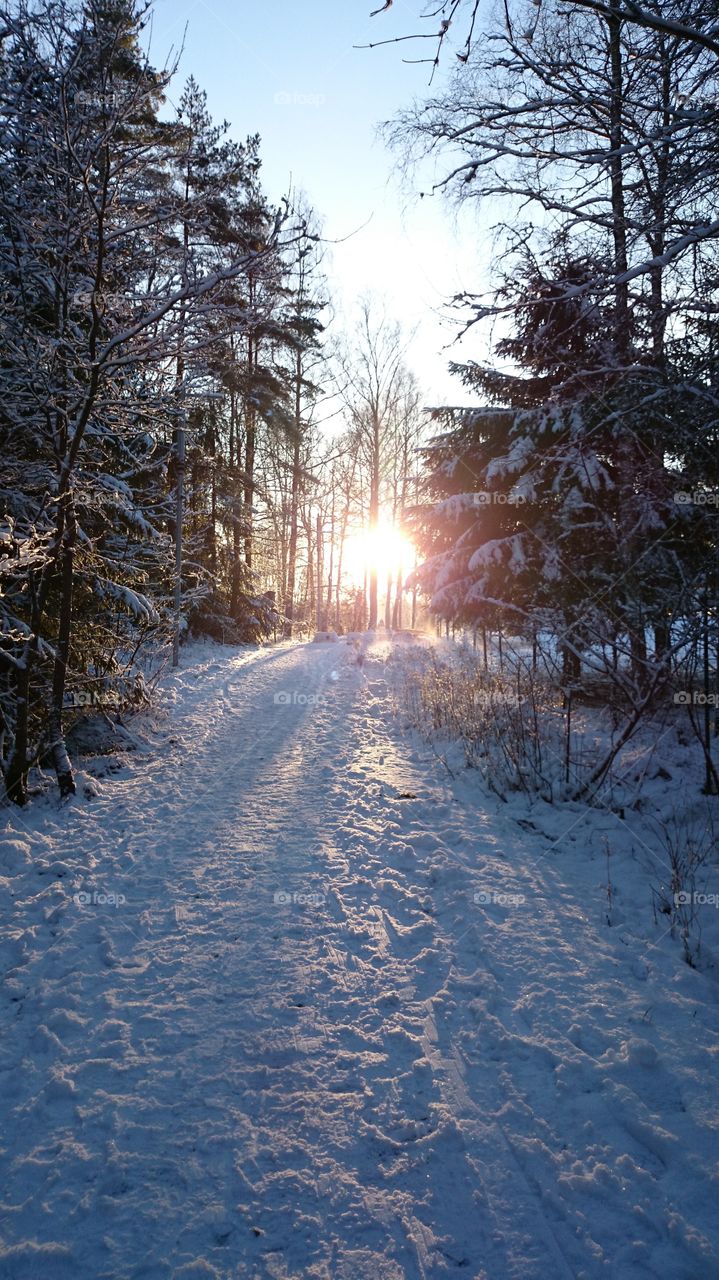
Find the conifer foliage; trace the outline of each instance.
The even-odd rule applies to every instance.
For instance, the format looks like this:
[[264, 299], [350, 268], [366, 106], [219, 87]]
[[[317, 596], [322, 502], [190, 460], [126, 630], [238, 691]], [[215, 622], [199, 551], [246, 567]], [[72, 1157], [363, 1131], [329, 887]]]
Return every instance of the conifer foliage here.
[[139, 688], [134, 658], [145, 637], [168, 631], [174, 621], [175, 544], [182, 550], [178, 623], [231, 639], [257, 638], [278, 626], [273, 601], [261, 591], [251, 568], [258, 450], [263, 440], [291, 430], [292, 410], [279, 370], [294, 360], [304, 337], [285, 318], [284, 263], [302, 229], [290, 210], [270, 207], [259, 185], [259, 138], [236, 144], [210, 119], [202, 90], [190, 79], [174, 116], [163, 98], [174, 68], [154, 69], [143, 54], [140, 37], [148, 11], [138, 0], [65, 0], [32, 7], [18, 1], [0, 9], [0, 390], [0, 761], [7, 795], [21, 804], [26, 799], [28, 768], [39, 757], [52, 761], [63, 795], [75, 789], [63, 731], [63, 714], [78, 701], [112, 708]]
[[[427, 504], [416, 515], [416, 533], [425, 558], [418, 577], [440, 617], [474, 625], [503, 625], [559, 658], [565, 689], [588, 673], [630, 698], [632, 723], [681, 665], [690, 676], [704, 653], [703, 700], [711, 701], [708, 654], [717, 644], [717, 381], [716, 348], [719, 71], [715, 5], [676, 2], [640, 5], [600, 0], [516, 0], [499, 10], [463, 0], [440, 8], [447, 20], [438, 40], [437, 58], [459, 31], [467, 41], [445, 87], [400, 115], [390, 133], [409, 158], [435, 161], [436, 189], [460, 202], [501, 211], [498, 254], [488, 292], [462, 294], [470, 331], [485, 335], [484, 358], [453, 365], [474, 407], [434, 410], [444, 429], [427, 451]], [[702, 731], [709, 787], [716, 787], [707, 714]]]

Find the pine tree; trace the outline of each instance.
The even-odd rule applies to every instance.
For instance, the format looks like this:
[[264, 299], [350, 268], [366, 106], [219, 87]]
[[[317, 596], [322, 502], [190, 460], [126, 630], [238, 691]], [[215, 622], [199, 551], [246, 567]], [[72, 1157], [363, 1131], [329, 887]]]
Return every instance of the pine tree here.
[[[188, 133], [157, 115], [169, 73], [158, 74], [147, 63], [138, 46], [145, 10], [130, 0], [112, 5], [89, 0], [85, 6], [61, 2], [50, 11], [10, 8], [0, 83], [4, 111], [0, 125], [0, 264], [11, 284], [0, 320], [3, 341], [0, 431], [12, 481], [5, 493], [3, 584], [2, 697], [8, 753], [2, 763], [7, 794], [24, 803], [29, 763], [42, 751], [51, 751], [63, 794], [75, 788], [61, 730], [67, 668], [99, 686], [116, 668], [114, 654], [124, 642], [118, 609], [141, 630], [157, 621], [155, 602], [169, 583], [166, 489], [171, 431], [177, 422], [178, 357], [203, 380], [202, 353], [218, 339], [210, 321], [234, 280], [259, 270], [266, 257], [276, 255], [281, 222], [269, 226], [262, 246], [248, 243], [246, 226], [233, 226], [226, 193], [198, 167], [206, 187], [188, 215], [188, 194], [174, 181]], [[91, 663], [74, 597], [93, 600]], [[236, 152], [237, 185], [250, 188], [253, 160]], [[234, 157], [226, 151], [223, 178]]]

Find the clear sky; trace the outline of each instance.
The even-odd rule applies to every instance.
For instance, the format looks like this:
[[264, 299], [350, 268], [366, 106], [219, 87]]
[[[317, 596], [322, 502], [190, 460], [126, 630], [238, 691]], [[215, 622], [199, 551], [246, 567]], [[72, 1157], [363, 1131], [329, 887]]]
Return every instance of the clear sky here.
[[438, 317], [446, 298], [458, 290], [481, 287], [490, 238], [467, 213], [458, 221], [440, 198], [418, 201], [399, 178], [397, 159], [377, 135], [377, 125], [427, 91], [428, 67], [404, 65], [401, 58], [425, 55], [428, 46], [400, 44], [369, 50], [352, 47], [416, 30], [418, 5], [396, 0], [388, 14], [369, 19], [377, 0], [163, 0], [155, 0], [151, 39], [152, 61], [162, 66], [170, 50], [184, 45], [178, 76], [169, 93], [176, 98], [190, 73], [208, 93], [208, 106], [215, 120], [228, 119], [238, 140], [253, 132], [261, 133], [264, 185], [269, 198], [277, 201], [290, 185], [303, 189], [322, 218], [326, 237], [338, 241], [356, 232], [346, 243], [333, 245], [328, 268], [331, 289], [346, 317], [351, 315], [353, 301], [367, 288], [384, 295], [389, 309], [408, 331], [418, 327], [407, 357], [419, 378], [428, 402], [466, 402], [460, 383], [446, 372], [447, 359], [486, 354], [473, 341], [450, 353], [441, 351], [457, 331]]

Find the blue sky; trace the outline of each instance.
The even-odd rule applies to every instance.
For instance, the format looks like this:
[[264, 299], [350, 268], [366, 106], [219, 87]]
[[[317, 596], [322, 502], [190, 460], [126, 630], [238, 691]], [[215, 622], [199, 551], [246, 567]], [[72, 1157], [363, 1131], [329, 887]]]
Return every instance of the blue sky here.
[[[208, 105], [215, 120], [227, 119], [237, 139], [258, 131], [262, 136], [264, 186], [271, 199], [279, 199], [291, 182], [306, 193], [324, 221], [325, 235], [335, 241], [354, 234], [346, 243], [334, 245], [327, 265], [331, 290], [348, 320], [356, 297], [368, 288], [384, 295], [389, 309], [408, 331], [420, 326], [407, 354], [430, 401], [464, 402], [461, 386], [446, 373], [448, 354], [441, 351], [456, 332], [436, 316], [448, 294], [482, 284], [482, 264], [489, 254], [489, 236], [465, 213], [456, 225], [454, 214], [438, 199], [417, 201], [399, 178], [397, 159], [377, 136], [377, 125], [427, 91], [428, 67], [403, 65], [402, 57], [425, 54], [429, 45], [396, 45], [370, 50], [352, 47], [417, 29], [416, 6], [396, 1], [388, 14], [369, 19], [379, 0], [263, 0], [155, 0], [150, 51], [156, 64], [164, 64], [170, 49], [184, 45], [179, 72], [169, 95], [178, 98], [184, 81], [191, 72], [208, 94]], [[473, 343], [465, 344], [464, 355], [482, 357], [485, 353]]]

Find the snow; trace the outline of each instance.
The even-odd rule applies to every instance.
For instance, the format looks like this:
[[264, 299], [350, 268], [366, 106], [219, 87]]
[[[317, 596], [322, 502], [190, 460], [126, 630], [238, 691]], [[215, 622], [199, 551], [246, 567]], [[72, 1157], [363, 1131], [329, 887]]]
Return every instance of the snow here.
[[158, 625], [159, 617], [150, 599], [142, 593], [135, 591], [123, 584], [96, 577], [94, 584], [95, 592], [98, 597], [114, 599], [121, 603], [136, 619], [149, 625]]
[[[352, 644], [283, 644], [262, 651], [191, 646], [179, 671], [164, 677], [164, 717], [135, 729], [136, 749], [102, 777], [80, 771], [80, 797], [60, 807], [50, 792], [25, 811], [3, 810], [0, 873], [3, 896], [0, 1187], [0, 1277], [4, 1280], [254, 1279], [423, 1280], [460, 1273], [476, 1280], [619, 1277], [697, 1280], [719, 1275], [716, 969], [690, 969], [663, 923], [654, 927], [640, 845], [618, 818], [576, 805], [522, 810], [482, 791], [476, 772], [452, 770], [403, 727], [400, 696], [403, 667], [414, 646], [375, 639], [358, 667]], [[611, 845], [614, 922], [608, 925], [603, 833]]]

